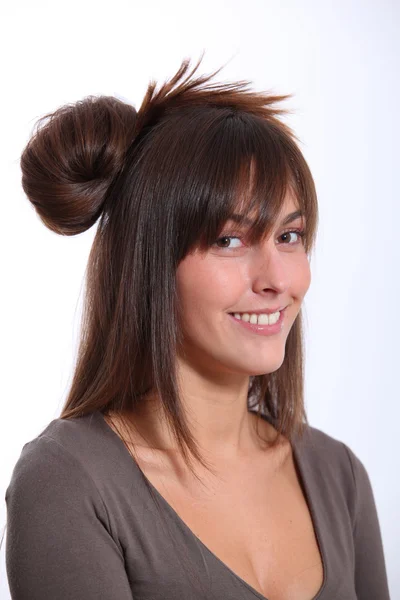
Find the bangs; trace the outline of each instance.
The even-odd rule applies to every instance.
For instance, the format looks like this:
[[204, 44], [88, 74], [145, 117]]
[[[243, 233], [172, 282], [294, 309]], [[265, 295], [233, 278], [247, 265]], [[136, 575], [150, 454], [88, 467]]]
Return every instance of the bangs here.
[[[303, 242], [307, 253], [313, 248], [318, 212], [314, 182], [308, 166], [289, 128], [281, 123], [227, 108], [222, 109], [208, 106], [179, 110], [169, 114], [150, 130], [135, 147], [130, 159], [132, 175], [129, 188], [117, 190], [116, 196], [130, 198], [124, 214], [138, 229], [139, 239], [153, 239], [153, 249], [147, 249], [145, 260], [164, 269], [167, 261], [175, 268], [186, 255], [198, 251], [205, 251], [214, 244], [229, 218], [246, 228], [246, 237], [252, 243], [256, 243], [270, 234], [282, 212], [286, 194], [290, 193], [302, 214], [305, 227]], [[116, 200], [114, 210], [119, 206]]]
[[[198, 250], [205, 251], [213, 245], [229, 219], [246, 228], [246, 237], [252, 245], [270, 235], [282, 210], [286, 195], [290, 193], [298, 209], [302, 214], [305, 230], [304, 243], [307, 253], [312, 248], [316, 229], [317, 203], [314, 183], [308, 166], [295, 142], [289, 135], [274, 124], [253, 116], [245, 115], [230, 115], [218, 123], [203, 149], [196, 144], [197, 153], [192, 164], [197, 180], [198, 195], [188, 211], [181, 205], [181, 228], [190, 234], [191, 239], [186, 238], [186, 249], [181, 248], [184, 254]], [[199, 174], [204, 180], [199, 182]]]

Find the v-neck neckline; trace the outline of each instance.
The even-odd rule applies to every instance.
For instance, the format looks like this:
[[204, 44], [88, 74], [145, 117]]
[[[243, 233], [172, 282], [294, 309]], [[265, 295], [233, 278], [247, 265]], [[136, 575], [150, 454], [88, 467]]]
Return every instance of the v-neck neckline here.
[[[232, 575], [260, 600], [270, 600], [262, 594], [236, 573], [221, 559], [205, 545], [202, 541], [193, 531], [147, 477], [138, 464], [133, 458], [125, 444], [118, 434], [116, 433], [106, 421], [102, 412], [98, 410], [96, 411], [103, 426], [111, 433], [118, 444], [122, 445], [123, 450], [129, 457], [131, 462], [144, 479], [160, 501], [190, 537], [194, 538], [202, 547], [222, 568], [226, 570]], [[293, 458], [296, 470], [299, 476], [301, 485], [305, 495], [305, 499], [310, 513], [313, 528], [319, 548], [321, 556], [323, 568], [323, 581], [319, 590], [316, 595], [308, 600], [321, 600], [324, 592], [327, 587], [328, 576], [327, 557], [326, 548], [321, 533], [319, 518], [316, 508], [316, 504], [313, 499], [311, 493], [304, 471], [304, 466], [302, 462], [302, 457], [296, 441], [291, 442]], [[260, 413], [261, 417], [271, 424], [271, 422], [264, 413]], [[257, 414], [259, 414], [255, 411], [248, 411]]]

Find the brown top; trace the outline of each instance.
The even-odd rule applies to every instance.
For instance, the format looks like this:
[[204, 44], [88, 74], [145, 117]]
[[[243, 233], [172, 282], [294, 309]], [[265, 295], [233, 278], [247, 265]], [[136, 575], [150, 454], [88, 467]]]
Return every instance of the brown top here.
[[[14, 600], [184, 600], [244, 600], [268, 600], [237, 575], [203, 544], [144, 475], [117, 434], [111, 429], [100, 412], [74, 419], [55, 419], [34, 439], [24, 445], [6, 491], [7, 514], [6, 565], [11, 595]], [[317, 595], [312, 600], [390, 600], [381, 534], [369, 477], [362, 463], [346, 445], [312, 426], [307, 428], [304, 438], [293, 442], [293, 456], [304, 488], [324, 566], [324, 581]], [[154, 492], [158, 507], [154, 503], [146, 482]]]

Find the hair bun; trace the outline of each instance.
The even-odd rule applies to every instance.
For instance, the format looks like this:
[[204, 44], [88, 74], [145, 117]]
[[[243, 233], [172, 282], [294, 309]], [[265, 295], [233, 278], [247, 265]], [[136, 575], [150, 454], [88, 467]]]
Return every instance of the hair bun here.
[[109, 186], [118, 172], [123, 168], [127, 149], [132, 141], [136, 122], [136, 111], [133, 106], [125, 103], [114, 97], [104, 96], [90, 96], [71, 105], [64, 105], [53, 113], [43, 116], [36, 124], [36, 130], [21, 155], [22, 183], [23, 189], [42, 220], [49, 229], [64, 235], [73, 235], [83, 232], [93, 225], [100, 215]]

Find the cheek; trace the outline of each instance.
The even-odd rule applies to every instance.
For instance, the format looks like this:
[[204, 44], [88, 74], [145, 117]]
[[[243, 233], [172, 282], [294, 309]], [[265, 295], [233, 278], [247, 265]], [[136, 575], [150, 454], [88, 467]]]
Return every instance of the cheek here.
[[243, 292], [246, 285], [246, 278], [236, 262], [232, 259], [224, 261], [222, 259], [215, 261], [204, 259], [197, 256], [187, 256], [180, 264], [177, 269], [176, 278], [177, 291], [182, 315], [185, 319], [190, 319], [208, 314], [208, 319], [213, 312], [227, 310]]

